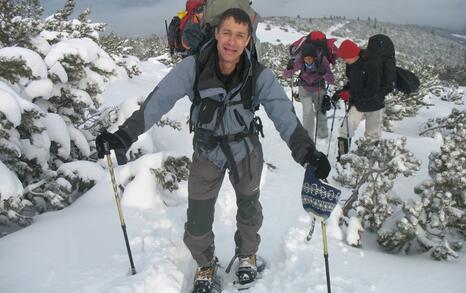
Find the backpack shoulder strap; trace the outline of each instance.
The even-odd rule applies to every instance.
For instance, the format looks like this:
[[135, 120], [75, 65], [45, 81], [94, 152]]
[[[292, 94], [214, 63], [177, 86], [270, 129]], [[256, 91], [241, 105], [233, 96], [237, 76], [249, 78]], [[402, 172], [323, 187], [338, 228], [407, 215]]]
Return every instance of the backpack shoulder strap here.
[[256, 95], [256, 83], [257, 79], [262, 72], [266, 67], [253, 58], [251, 66], [251, 71], [247, 78], [246, 82], [241, 91], [241, 97], [244, 108], [253, 111], [259, 110], [259, 105], [253, 106], [253, 100]]

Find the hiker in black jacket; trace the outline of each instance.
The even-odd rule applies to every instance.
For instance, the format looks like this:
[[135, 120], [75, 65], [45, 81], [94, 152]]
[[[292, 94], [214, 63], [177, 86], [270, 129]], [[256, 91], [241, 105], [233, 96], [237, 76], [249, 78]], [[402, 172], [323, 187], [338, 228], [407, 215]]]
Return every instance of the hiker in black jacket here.
[[340, 98], [348, 104], [348, 110], [342, 125], [339, 130], [338, 145], [338, 155], [337, 160], [339, 161], [341, 155], [348, 153], [351, 140], [358, 126], [362, 120], [365, 120], [365, 137], [377, 141], [380, 139], [383, 114], [385, 106], [384, 101], [387, 91], [382, 85], [382, 79], [383, 69], [376, 61], [366, 58], [365, 51], [360, 49], [358, 45], [350, 40], [344, 40], [337, 52], [338, 56], [344, 60], [346, 64], [346, 75], [348, 79], [348, 83], [333, 96], [337, 99]]

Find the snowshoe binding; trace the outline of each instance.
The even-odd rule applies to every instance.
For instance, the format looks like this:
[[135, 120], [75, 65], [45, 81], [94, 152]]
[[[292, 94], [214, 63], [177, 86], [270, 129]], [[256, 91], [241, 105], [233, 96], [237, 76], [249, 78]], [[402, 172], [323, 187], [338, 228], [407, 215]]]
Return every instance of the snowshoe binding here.
[[192, 293], [218, 293], [222, 291], [221, 287], [221, 283], [220, 279], [217, 274], [219, 263], [218, 258], [214, 257], [211, 265], [204, 267], [198, 267], [196, 271], [194, 281], [194, 285]]
[[255, 256], [257, 255], [253, 255], [248, 257], [238, 257], [239, 265], [236, 274], [238, 278], [238, 281], [234, 283], [238, 290], [247, 290], [253, 286], [255, 280], [260, 279], [261, 275], [265, 268], [265, 261], [261, 258]]

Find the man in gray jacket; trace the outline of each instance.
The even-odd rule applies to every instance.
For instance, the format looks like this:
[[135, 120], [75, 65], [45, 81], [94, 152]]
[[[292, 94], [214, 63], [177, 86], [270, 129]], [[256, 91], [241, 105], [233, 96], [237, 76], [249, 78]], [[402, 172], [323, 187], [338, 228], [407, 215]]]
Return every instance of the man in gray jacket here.
[[219, 24], [215, 31], [215, 39], [205, 45], [199, 55], [187, 57], [179, 63], [166, 75], [149, 95], [141, 107], [128, 118], [115, 133], [104, 132], [97, 137], [96, 142], [99, 157], [104, 157], [103, 144], [108, 143], [122, 162], [126, 160], [125, 153], [138, 136], [148, 130], [184, 96], [188, 96], [193, 103], [190, 120], [194, 136], [193, 142], [194, 152], [188, 183], [188, 207], [184, 241], [198, 265], [195, 278], [195, 285], [204, 281], [212, 282], [217, 266], [217, 259], [214, 255], [214, 234], [212, 230], [215, 204], [226, 170], [230, 170], [229, 176], [236, 193], [238, 211], [237, 216], [237, 230], [235, 235], [236, 251], [240, 264], [237, 274], [243, 284], [253, 281], [257, 274], [256, 255], [260, 241], [259, 231], [263, 220], [262, 209], [259, 199], [259, 188], [263, 164], [262, 148], [258, 136], [260, 128], [254, 115], [255, 109], [261, 104], [291, 151], [293, 158], [302, 165], [309, 164], [316, 168], [316, 174], [321, 178], [326, 178], [330, 171], [330, 165], [325, 155], [318, 151], [294, 113], [292, 104], [272, 72], [252, 58], [247, 46], [251, 38], [252, 31], [250, 17], [242, 10], [233, 8], [226, 11], [221, 15]]

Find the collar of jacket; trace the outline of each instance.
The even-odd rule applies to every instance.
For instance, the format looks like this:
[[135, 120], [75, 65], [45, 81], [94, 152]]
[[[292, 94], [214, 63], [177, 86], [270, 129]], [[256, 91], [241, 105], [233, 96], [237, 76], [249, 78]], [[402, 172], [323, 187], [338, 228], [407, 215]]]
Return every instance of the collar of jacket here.
[[[197, 59], [199, 70], [199, 75], [198, 90], [200, 91], [211, 88], [227, 88], [224, 83], [219, 77], [221, 74], [218, 63], [217, 41], [214, 38], [202, 47]], [[247, 77], [252, 74], [252, 59], [249, 50], [245, 49], [240, 58], [240, 60], [232, 74], [229, 78], [229, 85], [228, 87], [230, 90], [236, 88], [246, 81]]]

